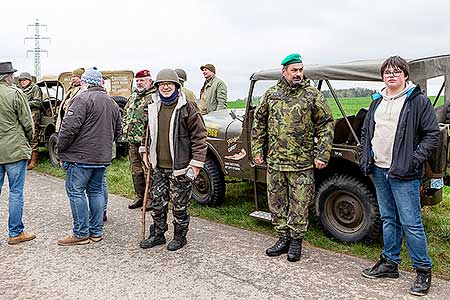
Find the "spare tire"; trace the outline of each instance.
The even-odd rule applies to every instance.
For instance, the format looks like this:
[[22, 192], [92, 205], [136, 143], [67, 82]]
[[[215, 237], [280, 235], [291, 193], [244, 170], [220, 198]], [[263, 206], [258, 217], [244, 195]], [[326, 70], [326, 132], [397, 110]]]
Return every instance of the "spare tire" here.
[[112, 96], [112, 99], [117, 103], [120, 108], [124, 108], [128, 101], [128, 99], [122, 96]]

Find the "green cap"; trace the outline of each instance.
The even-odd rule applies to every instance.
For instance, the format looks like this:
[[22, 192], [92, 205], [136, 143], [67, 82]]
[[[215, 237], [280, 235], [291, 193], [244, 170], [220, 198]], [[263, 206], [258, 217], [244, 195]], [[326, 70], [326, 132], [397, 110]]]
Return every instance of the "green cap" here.
[[295, 53], [287, 56], [282, 60], [281, 65], [285, 66], [296, 63], [301, 63], [302, 61], [302, 59], [300, 55], [301, 54]]

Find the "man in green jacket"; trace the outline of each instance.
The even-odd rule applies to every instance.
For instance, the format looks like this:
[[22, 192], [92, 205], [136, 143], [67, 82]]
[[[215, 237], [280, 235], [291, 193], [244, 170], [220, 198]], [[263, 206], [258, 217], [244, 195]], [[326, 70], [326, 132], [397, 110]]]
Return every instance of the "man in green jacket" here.
[[255, 114], [252, 132], [252, 155], [256, 164], [267, 163], [267, 189], [269, 208], [272, 214], [272, 222], [279, 236], [279, 240], [271, 247], [266, 250], [267, 256], [278, 256], [287, 252], [287, 260], [292, 261], [299, 261], [301, 254], [302, 239], [307, 229], [308, 223], [308, 209], [314, 198], [314, 183], [313, 170], [325, 168], [330, 158], [334, 129], [334, 124], [331, 111], [323, 96], [303, 75], [303, 64], [300, 54], [291, 54], [282, 61], [282, 77], [276, 85], [267, 90], [258, 104]]
[[30, 159], [31, 153], [30, 140], [31, 142], [34, 132], [31, 111], [26, 98], [22, 91], [13, 86], [15, 69], [13, 69], [11, 62], [0, 62], [0, 194], [4, 181], [5, 173], [7, 174], [9, 185], [9, 221], [8, 219], [9, 233], [8, 244], [16, 244], [34, 239], [37, 236], [32, 233], [24, 231], [24, 227], [22, 219], [24, 200], [23, 190], [25, 179], [27, 160]]
[[32, 82], [32, 77], [30, 73], [26, 72], [22, 72], [18, 77], [19, 85], [20, 89], [24, 92], [27, 98], [31, 111], [34, 124], [35, 132], [34, 138], [31, 142], [31, 146], [32, 150], [31, 159], [27, 167], [27, 171], [33, 169], [38, 163], [38, 151], [39, 131], [39, 127], [41, 116], [41, 110], [42, 106], [43, 96], [41, 89], [36, 84]]
[[200, 95], [200, 100], [199, 107], [202, 114], [206, 114], [213, 111], [225, 109], [227, 108], [227, 87], [225, 83], [215, 75], [216, 73], [216, 69], [214, 65], [210, 64], [206, 64], [200, 67], [206, 80], [201, 90]]

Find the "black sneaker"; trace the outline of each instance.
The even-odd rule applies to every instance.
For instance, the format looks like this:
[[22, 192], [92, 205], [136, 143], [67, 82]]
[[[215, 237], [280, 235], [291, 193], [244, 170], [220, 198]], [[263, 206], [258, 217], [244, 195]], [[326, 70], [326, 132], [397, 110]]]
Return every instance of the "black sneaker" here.
[[431, 285], [431, 268], [423, 268], [417, 267], [416, 270], [417, 275], [415, 280], [410, 290], [410, 294], [417, 296], [423, 296], [427, 295], [428, 292]]
[[372, 278], [370, 279], [379, 278], [398, 278], [399, 276], [398, 265], [391, 261], [387, 259], [382, 255], [381, 255], [379, 260], [373, 267], [365, 269], [362, 271], [362, 275], [367, 278]]
[[279, 239], [274, 245], [267, 249], [266, 250], [266, 255], [269, 256], [278, 256], [284, 253], [287, 253], [289, 249], [290, 241], [290, 237], [286, 236], [283, 236], [279, 238]]

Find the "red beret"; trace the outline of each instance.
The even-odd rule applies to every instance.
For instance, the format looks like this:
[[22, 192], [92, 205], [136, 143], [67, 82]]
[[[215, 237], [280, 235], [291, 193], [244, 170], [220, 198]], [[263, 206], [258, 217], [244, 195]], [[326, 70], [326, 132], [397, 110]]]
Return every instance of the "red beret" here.
[[151, 77], [150, 72], [149, 70], [142, 70], [138, 72], [137, 71], [135, 78]]

